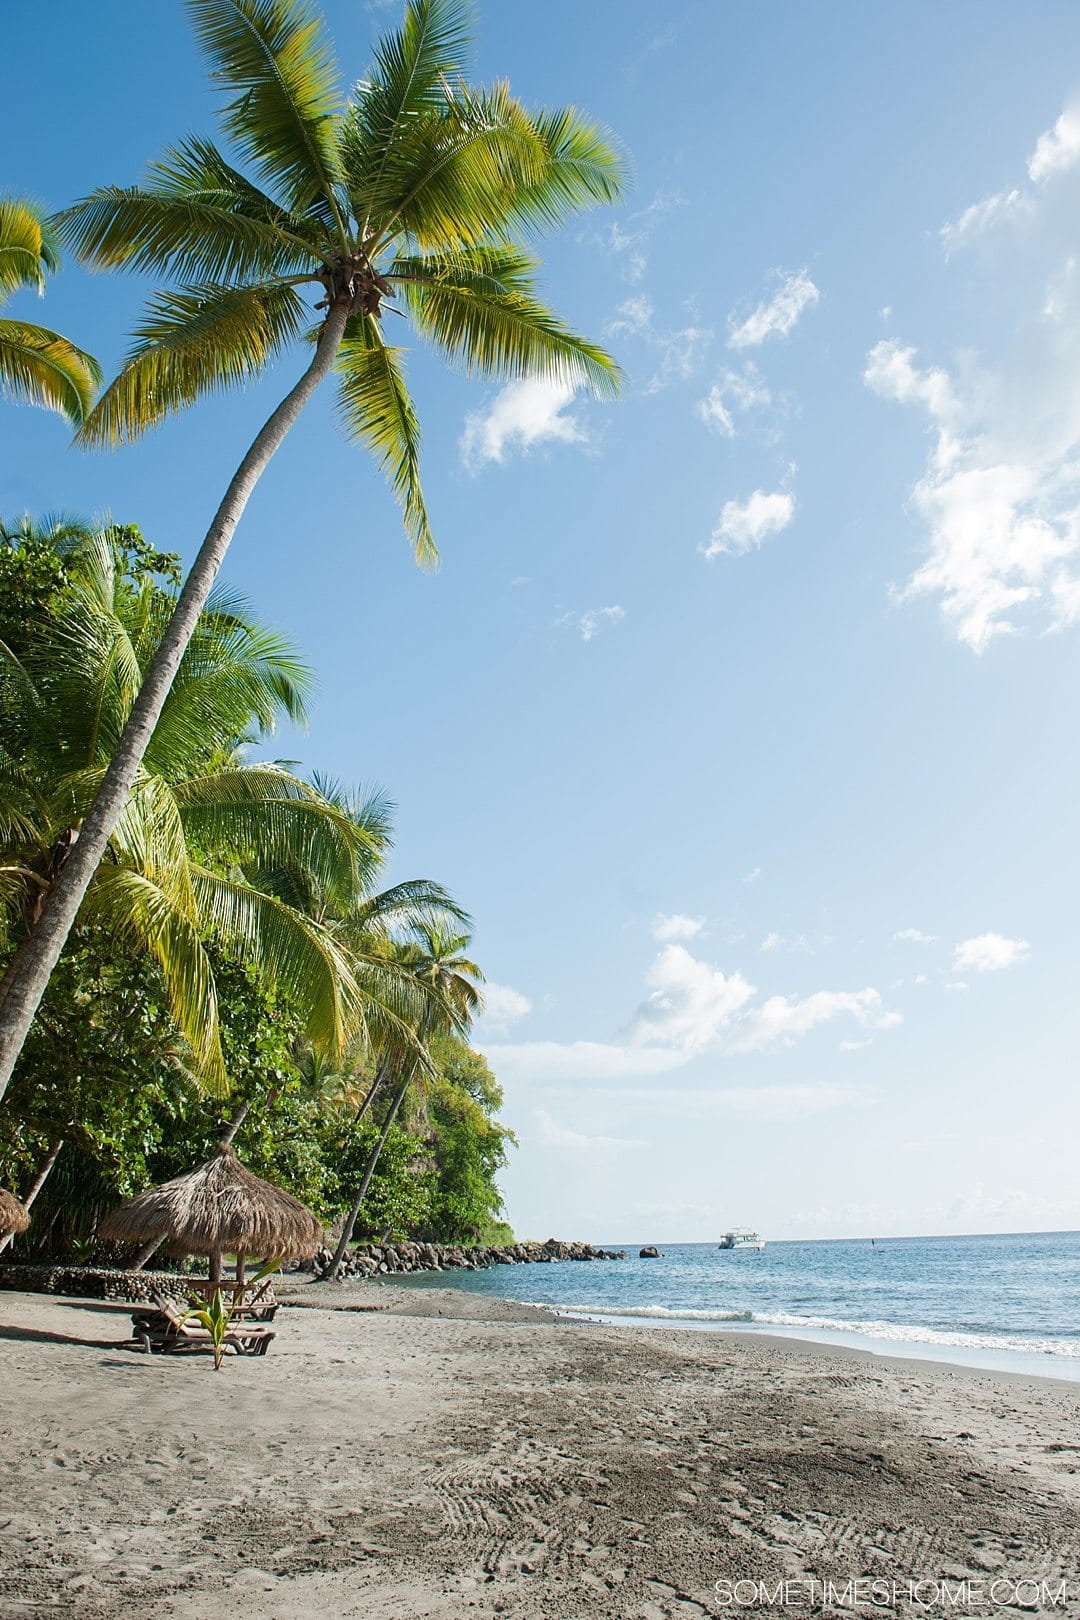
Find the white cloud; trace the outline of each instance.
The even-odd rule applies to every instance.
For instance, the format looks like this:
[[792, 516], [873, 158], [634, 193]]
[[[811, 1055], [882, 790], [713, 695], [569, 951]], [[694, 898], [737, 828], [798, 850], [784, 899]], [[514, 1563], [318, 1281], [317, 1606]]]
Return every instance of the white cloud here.
[[848, 1053], [866, 1049], [873, 1044], [873, 1037], [868, 1037], [861, 1040], [844, 1040], [839, 1043], [839, 1052]]
[[527, 996], [513, 988], [488, 980], [483, 989], [483, 1019], [487, 1028], [499, 1031], [505, 1030], [510, 1024], [532, 1012], [532, 1003]]
[[760, 880], [764, 870], [760, 867], [755, 867], [745, 874], [741, 881], [747, 885], [755, 883]]
[[945, 424], [957, 416], [958, 408], [949, 374], [940, 367], [919, 371], [914, 364], [916, 352], [915, 347], [906, 347], [893, 338], [880, 341], [869, 353], [863, 376], [864, 383], [882, 397], [906, 404], [922, 404], [937, 423]]
[[861, 1026], [882, 1029], [893, 1028], [902, 1021], [901, 1014], [884, 1010], [880, 993], [876, 989], [869, 988], [856, 992], [839, 992], [821, 991], [800, 999], [777, 995], [770, 997], [743, 1020], [733, 1049], [737, 1051], [758, 1050], [791, 1044], [795, 1038], [839, 1016], [853, 1016]]
[[681, 945], [671, 944], [659, 954], [645, 978], [652, 991], [639, 1010], [632, 1029], [633, 1043], [671, 1045], [689, 1056], [711, 1047], [755, 993], [754, 988], [738, 971], [730, 976], [694, 957]]
[[964, 941], [956, 946], [953, 959], [953, 967], [955, 972], [974, 971], [982, 973], [1001, 970], [1027, 959], [1030, 953], [1029, 943], [1021, 939], [1011, 939], [996, 933], [990, 932]]
[[[1033, 193], [1014, 187], [1001, 190], [969, 206], [955, 221], [945, 225], [939, 233], [947, 253], [1000, 226], [1021, 221], [1031, 222], [1039, 206], [1039, 192]], [[1048, 181], [1075, 168], [1080, 161], [1080, 107], [1074, 105], [1065, 109], [1052, 128], [1040, 135], [1026, 166], [1029, 178], [1041, 190]]]
[[574, 1148], [603, 1149], [639, 1148], [649, 1145], [642, 1140], [601, 1135], [591, 1135], [580, 1132], [567, 1125], [556, 1120], [548, 1110], [537, 1108], [533, 1112], [537, 1127], [536, 1140], [547, 1146]]
[[589, 440], [579, 421], [567, 412], [576, 392], [572, 385], [552, 379], [537, 378], [513, 381], [503, 386], [487, 410], [469, 414], [459, 445], [463, 463], [473, 474], [491, 462], [502, 464], [509, 449], [519, 449], [527, 452], [538, 445], [551, 442], [584, 444]]
[[677, 914], [657, 914], [650, 926], [650, 931], [655, 939], [665, 944], [693, 938], [702, 932], [706, 918]]
[[820, 991], [802, 999], [774, 996], [753, 1007], [756, 989], [738, 970], [728, 973], [693, 956], [683, 945], [671, 943], [658, 953], [645, 975], [649, 993], [621, 1038], [609, 1041], [484, 1042], [482, 1047], [503, 1083], [552, 1087], [567, 1085], [596, 1087], [645, 1080], [670, 1073], [713, 1051], [754, 1051], [792, 1045], [795, 1039], [836, 1018], [850, 1016], [866, 1030], [886, 1030], [902, 1022], [899, 1014], [885, 1009], [880, 993], [873, 987], [854, 992]]
[[969, 206], [956, 220], [943, 226], [939, 233], [947, 254], [993, 228], [1027, 214], [1030, 206], [1029, 199], [1017, 188], [997, 193]]
[[728, 437], [734, 437], [736, 430], [736, 416], [756, 408], [762, 408], [771, 404], [771, 395], [758, 370], [752, 363], [748, 363], [740, 373], [726, 368], [704, 398], [696, 406], [697, 414], [706, 426]]
[[1053, 176], [1072, 168], [1080, 161], [1080, 108], [1073, 106], [1065, 109], [1052, 128], [1041, 135], [1028, 162], [1028, 175], [1033, 182], [1041, 184]]
[[625, 610], [619, 604], [585, 611], [581, 614], [571, 611], [563, 614], [556, 622], [558, 627], [574, 627], [585, 642], [591, 641], [601, 628], [621, 622], [625, 617]]
[[720, 518], [708, 545], [700, 549], [708, 559], [722, 554], [743, 555], [754, 547], [759, 547], [765, 538], [782, 530], [792, 521], [795, 508], [794, 496], [782, 491], [767, 493], [756, 489], [746, 501], [728, 500], [722, 509]]
[[927, 945], [936, 943], [938, 937], [926, 933], [916, 928], [904, 928], [894, 933], [893, 937], [894, 941]]
[[925, 473], [912, 489], [912, 505], [929, 531], [927, 558], [895, 596], [901, 603], [926, 595], [938, 598], [943, 616], [960, 640], [980, 652], [997, 636], [1017, 632], [1019, 616], [1041, 613], [1046, 629], [1060, 629], [1080, 618], [1080, 578], [1068, 567], [1080, 541], [1080, 463], [1076, 455], [1080, 434], [1080, 393], [1075, 370], [1080, 357], [1080, 317], [1068, 335], [1029, 334], [1023, 353], [1024, 374], [971, 384], [962, 400], [950, 375], [938, 366], [919, 370], [914, 363], [915, 351], [891, 340], [877, 344], [869, 354], [863, 380], [880, 396], [924, 408], [936, 433]]
[[678, 381], [687, 381], [697, 373], [713, 337], [712, 329], [693, 324], [678, 329], [662, 330], [653, 323], [653, 303], [645, 294], [630, 297], [619, 305], [607, 328], [610, 335], [641, 338], [659, 357], [658, 369], [645, 386], [645, 393], [655, 393]]
[[502, 1083], [553, 1085], [564, 1083], [600, 1084], [606, 1081], [623, 1081], [659, 1075], [682, 1066], [686, 1060], [684, 1054], [673, 1049], [637, 1046], [628, 1043], [577, 1041], [567, 1042], [540, 1041], [519, 1043], [483, 1042], [481, 1046]]
[[756, 346], [773, 336], [785, 337], [793, 330], [803, 312], [819, 301], [821, 294], [804, 269], [794, 273], [780, 273], [780, 284], [775, 294], [769, 299], [762, 302], [744, 319], [739, 321], [733, 316], [729, 317], [729, 347], [737, 349]]

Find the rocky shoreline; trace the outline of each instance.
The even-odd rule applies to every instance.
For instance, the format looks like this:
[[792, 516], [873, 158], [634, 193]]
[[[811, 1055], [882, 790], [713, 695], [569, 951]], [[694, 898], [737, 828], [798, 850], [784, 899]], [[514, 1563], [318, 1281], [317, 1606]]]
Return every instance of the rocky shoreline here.
[[[362, 1245], [349, 1251], [338, 1282], [382, 1275], [486, 1269], [498, 1265], [626, 1259], [626, 1252], [598, 1248], [589, 1244], [548, 1239], [545, 1243], [525, 1242], [501, 1246], [444, 1245], [410, 1242]], [[0, 1290], [91, 1298], [107, 1301], [143, 1303], [152, 1300], [155, 1290], [186, 1298], [191, 1278], [186, 1272], [135, 1271], [118, 1267], [13, 1262], [0, 1265]], [[332, 1250], [322, 1247], [313, 1260], [288, 1269], [309, 1272], [317, 1282], [326, 1280], [332, 1263]]]
[[[626, 1250], [606, 1250], [586, 1243], [561, 1241], [552, 1238], [544, 1242], [524, 1242], [501, 1246], [444, 1245], [413, 1242], [360, 1245], [348, 1252], [337, 1280], [395, 1274], [457, 1270], [479, 1270], [501, 1265], [626, 1259]], [[312, 1272], [316, 1281], [328, 1280], [334, 1256], [328, 1247], [319, 1250], [314, 1259], [301, 1268]]]

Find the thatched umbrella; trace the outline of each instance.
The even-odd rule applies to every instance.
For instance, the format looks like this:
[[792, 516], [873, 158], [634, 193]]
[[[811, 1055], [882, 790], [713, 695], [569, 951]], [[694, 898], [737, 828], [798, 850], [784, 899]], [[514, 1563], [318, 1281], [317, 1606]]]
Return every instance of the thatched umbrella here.
[[23, 1233], [27, 1230], [30, 1218], [27, 1209], [11, 1194], [0, 1187], [0, 1235]]
[[99, 1227], [100, 1237], [109, 1241], [146, 1243], [157, 1238], [169, 1254], [181, 1256], [191, 1253], [208, 1254], [210, 1282], [220, 1283], [222, 1252], [237, 1254], [237, 1283], [243, 1283], [245, 1256], [310, 1258], [324, 1238], [317, 1218], [297, 1198], [246, 1170], [225, 1142], [208, 1161], [186, 1174], [136, 1196], [106, 1217]]

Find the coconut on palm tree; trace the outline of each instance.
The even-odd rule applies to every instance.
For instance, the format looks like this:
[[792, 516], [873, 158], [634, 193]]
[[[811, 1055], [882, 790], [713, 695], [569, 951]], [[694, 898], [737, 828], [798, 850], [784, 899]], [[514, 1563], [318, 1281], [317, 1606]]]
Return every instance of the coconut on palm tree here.
[[[103, 376], [96, 360], [65, 337], [36, 323], [4, 316], [0, 320], [0, 388], [16, 401], [35, 404], [59, 412], [76, 429], [85, 421]], [[44, 295], [47, 273], [56, 273], [61, 263], [56, 235], [41, 209], [25, 198], [0, 198], [0, 305], [18, 290], [30, 289]]]
[[[215, 515], [64, 870], [51, 884], [39, 920], [12, 969], [0, 1007], [0, 1096], [84, 894], [125, 806], [169, 688], [252, 489], [311, 396], [336, 371], [339, 413], [349, 435], [376, 455], [394, 485], [419, 559], [435, 557], [419, 476], [419, 424], [404, 379], [402, 349], [384, 338], [383, 307], [400, 307], [422, 339], [471, 372], [492, 377], [546, 376], [604, 393], [614, 391], [619, 373], [607, 353], [570, 330], [538, 299], [535, 258], [519, 239], [619, 195], [624, 167], [609, 138], [572, 108], [530, 113], [502, 85], [476, 90], [463, 77], [469, 15], [461, 0], [409, 0], [401, 28], [382, 40], [367, 76], [345, 97], [320, 19], [305, 0], [187, 0], [196, 33], [222, 94], [228, 153], [204, 137], [188, 139], [159, 159], [142, 186], [100, 189], [61, 215], [59, 233], [86, 264], [155, 274], [169, 283], [151, 301], [127, 362], [84, 423], [79, 436], [86, 445], [126, 443], [205, 394], [249, 381], [285, 351], [315, 344], [301, 375], [248, 448]], [[316, 326], [304, 292], [316, 294]]]

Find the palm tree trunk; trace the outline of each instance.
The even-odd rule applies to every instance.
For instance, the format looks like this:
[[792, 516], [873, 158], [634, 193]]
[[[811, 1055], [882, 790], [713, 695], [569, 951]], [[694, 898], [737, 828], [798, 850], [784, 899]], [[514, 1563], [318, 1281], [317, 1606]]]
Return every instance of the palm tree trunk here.
[[[22, 1201], [25, 1209], [29, 1210], [48, 1178], [56, 1162], [64, 1142], [64, 1138], [58, 1138], [50, 1147], [48, 1154], [26, 1196]], [[10, 1245], [14, 1237], [14, 1233], [9, 1233], [0, 1240], [0, 1254]]]
[[336, 1280], [338, 1275], [362, 1205], [382, 1151], [407, 1090], [414, 1068], [409, 1065], [393, 1098], [380, 1135], [367, 1162], [355, 1200], [344, 1226], [332, 1261], [325, 1280]]
[[165, 1241], [165, 1237], [159, 1237], [146, 1244], [136, 1257], [130, 1268], [134, 1271], [141, 1271]]
[[97, 794], [63, 866], [51, 886], [37, 922], [14, 957], [0, 987], [0, 1095], [1, 1099], [53, 970], [67, 940], [83, 898], [122, 813], [181, 660], [222, 563], [233, 534], [258, 480], [315, 390], [332, 369], [352, 305], [348, 299], [338, 299], [330, 306], [311, 365], [262, 427], [234, 475], [184, 585], [171, 618], [145, 676]]

